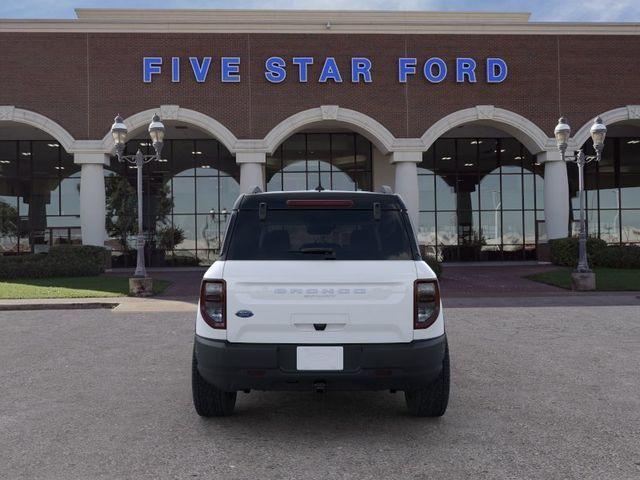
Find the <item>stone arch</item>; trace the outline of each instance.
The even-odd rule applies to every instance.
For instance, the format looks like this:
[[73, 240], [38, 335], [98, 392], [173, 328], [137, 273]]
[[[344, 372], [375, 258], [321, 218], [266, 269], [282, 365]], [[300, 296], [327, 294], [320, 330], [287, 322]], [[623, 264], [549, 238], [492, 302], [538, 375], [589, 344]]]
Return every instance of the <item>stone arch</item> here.
[[[599, 115], [602, 119], [604, 124], [607, 126], [620, 122], [632, 120], [638, 121], [640, 124], [640, 105], [629, 105], [617, 108], [604, 112]], [[590, 129], [593, 123], [595, 117], [588, 120], [572, 137], [570, 146], [574, 149], [579, 149], [590, 137]]]
[[274, 127], [263, 139], [264, 147], [268, 153], [273, 153], [282, 142], [295, 133], [309, 126], [320, 123], [332, 123], [345, 126], [369, 139], [382, 153], [386, 154], [393, 150], [395, 139], [392, 133], [380, 123], [371, 117], [357, 111], [333, 105], [323, 105], [323, 106], [302, 111], [287, 118]]
[[75, 140], [69, 132], [56, 122], [38, 113], [13, 106], [0, 106], [0, 123], [5, 121], [25, 124], [39, 129], [52, 136], [68, 152], [72, 152]]
[[[146, 110], [128, 117], [123, 121], [130, 131], [132, 131], [148, 125], [153, 115], [158, 113], [163, 121], [171, 120], [186, 123], [199, 128], [212, 136], [223, 144], [231, 153], [235, 153], [237, 149], [237, 138], [228, 128], [218, 121], [202, 113], [175, 105], [163, 105], [158, 108]], [[114, 154], [114, 143], [110, 132], [107, 133], [102, 140], [102, 145], [105, 153]]]
[[555, 147], [553, 139], [548, 137], [543, 130], [526, 118], [516, 113], [489, 105], [481, 105], [457, 111], [450, 114], [437, 121], [422, 135], [421, 139], [426, 149], [430, 148], [437, 139], [453, 128], [473, 122], [494, 126], [508, 133], [518, 140], [533, 154]]

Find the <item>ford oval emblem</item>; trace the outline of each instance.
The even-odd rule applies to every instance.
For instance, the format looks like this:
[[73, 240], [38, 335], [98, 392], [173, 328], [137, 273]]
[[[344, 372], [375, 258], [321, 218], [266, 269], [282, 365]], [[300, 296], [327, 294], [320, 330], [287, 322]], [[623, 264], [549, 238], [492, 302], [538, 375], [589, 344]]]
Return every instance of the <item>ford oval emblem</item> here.
[[248, 318], [253, 316], [253, 312], [248, 310], [238, 310], [235, 315], [242, 318]]

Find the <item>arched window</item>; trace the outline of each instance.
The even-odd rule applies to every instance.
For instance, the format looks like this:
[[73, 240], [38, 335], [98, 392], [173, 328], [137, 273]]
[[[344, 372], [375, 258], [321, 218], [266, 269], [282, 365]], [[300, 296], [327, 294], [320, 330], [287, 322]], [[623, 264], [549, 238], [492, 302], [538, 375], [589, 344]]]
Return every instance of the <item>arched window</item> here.
[[469, 137], [465, 138], [439, 138], [423, 156], [423, 160], [418, 167], [420, 195], [420, 217], [418, 229], [418, 238], [420, 243], [428, 246], [444, 260], [496, 260], [533, 258], [537, 242], [536, 222], [543, 218], [542, 189], [542, 168], [535, 163], [535, 157], [528, 152], [521, 143], [512, 138]]
[[306, 190], [315, 189], [319, 186], [325, 189], [340, 190], [372, 190], [372, 145], [367, 139], [356, 133], [298, 133], [286, 140], [272, 155], [267, 157], [266, 172], [267, 190]]
[[[47, 251], [52, 245], [81, 243], [79, 209], [80, 167], [74, 164], [73, 159], [55, 139], [26, 139], [24, 140], [0, 140], [0, 254], [14, 254]], [[33, 129], [33, 138], [47, 138], [41, 131]]]
[[[611, 244], [640, 244], [640, 136], [632, 136], [634, 128], [614, 126], [609, 127], [613, 135], [607, 135], [600, 163], [591, 162], [585, 168], [586, 220], [589, 234], [600, 238]], [[570, 218], [572, 226], [572, 233], [576, 236], [579, 229], [579, 203], [577, 166], [568, 163], [568, 171], [571, 206]], [[592, 142], [588, 141], [584, 146], [585, 153], [593, 156]], [[614, 136], [622, 133], [626, 136]]]
[[[161, 161], [153, 161], [143, 166], [144, 219], [145, 231], [150, 232], [148, 255], [150, 265], [189, 265], [210, 264], [217, 256], [230, 213], [239, 193], [239, 168], [230, 152], [216, 139], [173, 139], [165, 140]], [[135, 195], [136, 169], [132, 164], [119, 163], [115, 157], [111, 159], [111, 167], [114, 173], [107, 173], [107, 212], [116, 213], [110, 208], [115, 190], [109, 184], [125, 180]], [[109, 237], [108, 243], [116, 252], [134, 248], [133, 229], [115, 228], [107, 222]], [[139, 147], [146, 155], [152, 153], [152, 146], [147, 139], [128, 141], [126, 148], [126, 154], [134, 154]], [[116, 262], [131, 264], [134, 260], [132, 253], [130, 258], [120, 255]], [[128, 234], [123, 237], [118, 231], [126, 230]]]

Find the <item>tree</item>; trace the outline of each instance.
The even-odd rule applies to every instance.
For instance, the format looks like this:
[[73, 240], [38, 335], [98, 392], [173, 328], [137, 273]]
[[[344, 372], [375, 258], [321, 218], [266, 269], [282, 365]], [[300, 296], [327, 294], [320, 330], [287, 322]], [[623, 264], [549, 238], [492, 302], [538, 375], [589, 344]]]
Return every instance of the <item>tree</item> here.
[[[137, 221], [137, 192], [124, 176], [113, 176], [106, 179], [106, 229], [111, 236], [117, 238], [124, 251], [130, 249], [127, 240], [130, 236], [138, 234]], [[162, 185], [153, 197], [153, 204], [146, 216], [152, 219], [151, 229], [155, 230], [155, 226], [159, 223], [165, 223], [173, 207], [173, 201], [167, 185]]]
[[17, 209], [6, 202], [0, 201], [0, 236], [14, 237], [18, 235], [18, 217], [19, 217]]

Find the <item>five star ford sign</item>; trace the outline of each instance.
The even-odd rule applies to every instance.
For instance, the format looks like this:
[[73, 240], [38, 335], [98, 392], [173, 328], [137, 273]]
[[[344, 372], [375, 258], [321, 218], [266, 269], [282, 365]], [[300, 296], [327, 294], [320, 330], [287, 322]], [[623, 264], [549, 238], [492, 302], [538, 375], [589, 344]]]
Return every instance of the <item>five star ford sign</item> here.
[[[346, 79], [354, 83], [373, 83], [375, 75], [375, 67], [371, 59], [364, 57], [351, 57], [347, 71], [341, 70], [334, 56], [321, 59], [310, 57], [293, 57], [289, 60], [278, 56], [271, 56], [264, 61], [264, 76], [269, 83], [282, 83], [291, 74], [298, 83], [307, 83], [311, 80], [320, 83], [332, 82], [341, 83]], [[431, 83], [440, 83], [450, 75], [454, 75], [457, 83], [476, 83], [480, 76], [487, 83], [502, 83], [507, 79], [508, 67], [506, 61], [500, 58], [488, 57], [481, 62], [469, 57], [460, 57], [448, 62], [439, 57], [432, 57], [423, 62], [416, 58], [400, 57], [397, 61], [397, 81], [404, 84], [412, 77], [421, 76]], [[173, 83], [181, 82], [183, 71], [183, 64], [187, 65], [186, 69], [198, 83], [205, 83], [213, 67], [213, 57], [172, 57], [168, 59], [161, 57], [144, 57], [142, 62], [144, 83], [152, 83], [154, 76], [163, 75], [163, 67], [167, 65]], [[241, 57], [220, 57], [218, 68], [219, 78], [222, 83], [237, 83], [241, 81], [240, 67]]]

